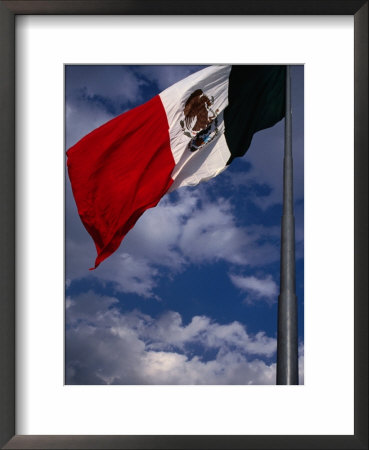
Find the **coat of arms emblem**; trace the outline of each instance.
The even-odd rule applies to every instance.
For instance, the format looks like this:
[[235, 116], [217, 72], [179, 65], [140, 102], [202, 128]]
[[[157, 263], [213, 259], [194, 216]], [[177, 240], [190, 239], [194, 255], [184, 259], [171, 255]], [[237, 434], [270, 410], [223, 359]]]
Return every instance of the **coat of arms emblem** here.
[[213, 140], [218, 133], [218, 122], [217, 115], [220, 110], [214, 110], [214, 97], [208, 97], [201, 89], [197, 89], [190, 95], [185, 104], [184, 111], [184, 119], [179, 121], [183, 132], [190, 140], [188, 145], [189, 151], [194, 152], [200, 149]]

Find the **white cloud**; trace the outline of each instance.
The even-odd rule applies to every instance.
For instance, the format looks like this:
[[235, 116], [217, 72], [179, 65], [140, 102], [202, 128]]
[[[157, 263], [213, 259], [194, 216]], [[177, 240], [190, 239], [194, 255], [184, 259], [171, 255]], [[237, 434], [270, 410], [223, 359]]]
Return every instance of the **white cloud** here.
[[275, 375], [276, 371], [275, 364], [268, 365], [260, 360], [255, 360], [250, 362], [242, 355], [236, 352], [231, 352], [224, 355], [219, 355], [216, 359], [205, 362], [196, 357], [189, 359], [187, 356], [175, 353], [153, 352], [148, 352], [145, 357], [144, 371], [146, 376], [151, 378], [155, 384], [234, 384], [238, 385], [249, 384], [275, 384]]
[[226, 325], [222, 325], [212, 321], [207, 316], [195, 316], [188, 325], [183, 325], [181, 315], [176, 312], [168, 312], [148, 327], [143, 336], [150, 339], [149, 348], [157, 350], [164, 348], [177, 348], [184, 350], [187, 344], [195, 343], [200, 344], [205, 348], [210, 349], [223, 349], [236, 348], [245, 353], [263, 355], [269, 357], [273, 355], [276, 349], [276, 342], [274, 338], [269, 338], [264, 333], [259, 333], [254, 336], [250, 336], [243, 325], [236, 321]]
[[67, 297], [65, 301], [65, 308], [68, 309], [73, 305], [73, 302], [70, 297]]
[[247, 254], [246, 247], [249, 242], [247, 234], [244, 230], [236, 225], [234, 217], [231, 211], [231, 206], [229, 202], [221, 198], [213, 202], [205, 202], [197, 209], [193, 213], [188, 219], [180, 236], [179, 245], [182, 251], [190, 261], [199, 262], [223, 260], [237, 264], [247, 264]]
[[[109, 100], [113, 105], [117, 106], [122, 103], [128, 102], [137, 103], [142, 99], [142, 93], [141, 88], [148, 83], [135, 74], [129, 67], [117, 65], [108, 66], [104, 65], [79, 65], [68, 67], [66, 73], [66, 94], [69, 101], [71, 98], [78, 99], [85, 99], [86, 101], [99, 100]], [[68, 75], [73, 71], [73, 76]]]
[[165, 65], [151, 65], [149, 66], [146, 65], [135, 68], [135, 72], [144, 76], [147, 80], [154, 81], [158, 86], [160, 91], [165, 89], [184, 78], [197, 71], [205, 67], [206, 66], [172, 65], [169, 66]]
[[[117, 298], [97, 295], [91, 291], [69, 300], [69, 307], [67, 311], [66, 352], [67, 380], [69, 384], [275, 384], [275, 364], [267, 362], [260, 358], [274, 356], [276, 349], [276, 340], [260, 332], [255, 335], [248, 334], [244, 326], [238, 322], [222, 325], [212, 321], [206, 316], [195, 316], [188, 325], [183, 325], [181, 315], [171, 311], [157, 320], [136, 310], [125, 314], [119, 311]], [[216, 351], [210, 358], [203, 358], [199, 355], [208, 350]], [[194, 346], [201, 347], [201, 352], [194, 351]]]
[[108, 263], [101, 267], [101, 269], [98, 274], [98, 279], [110, 282], [114, 282], [118, 291], [129, 293], [134, 293], [143, 297], [156, 297], [153, 293], [153, 288], [156, 286], [159, 273], [158, 269], [156, 268], [145, 259], [138, 258], [123, 252], [118, 252]]
[[102, 283], [109, 282], [114, 283], [115, 290], [126, 293], [134, 293], [143, 297], [150, 297], [157, 298], [153, 292], [159, 278], [159, 272], [158, 268], [153, 266], [147, 259], [142, 258], [119, 251], [114, 254], [103, 264], [99, 267], [98, 271], [90, 271], [87, 269], [93, 265], [96, 255], [92, 248], [84, 243], [78, 243], [68, 238], [66, 245], [66, 269], [69, 277], [75, 280], [80, 278], [93, 279], [99, 279]]
[[247, 301], [252, 303], [252, 299], [264, 299], [269, 301], [275, 303], [278, 293], [278, 287], [271, 275], [269, 275], [263, 278], [258, 278], [254, 276], [242, 276], [233, 274], [229, 274], [230, 278], [233, 284], [242, 291], [250, 294], [250, 297], [248, 297]]

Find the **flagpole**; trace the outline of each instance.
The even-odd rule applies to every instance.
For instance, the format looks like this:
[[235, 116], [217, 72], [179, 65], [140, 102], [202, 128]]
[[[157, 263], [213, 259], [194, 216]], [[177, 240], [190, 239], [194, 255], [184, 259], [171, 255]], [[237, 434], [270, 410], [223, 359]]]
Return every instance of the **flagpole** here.
[[284, 170], [283, 181], [283, 212], [281, 226], [281, 251], [280, 274], [280, 294], [278, 300], [277, 364], [277, 385], [294, 385], [298, 384], [298, 349], [297, 318], [297, 300], [295, 288], [295, 230], [293, 204], [293, 169], [292, 146], [292, 125], [290, 68], [287, 64], [286, 71], [285, 126]]

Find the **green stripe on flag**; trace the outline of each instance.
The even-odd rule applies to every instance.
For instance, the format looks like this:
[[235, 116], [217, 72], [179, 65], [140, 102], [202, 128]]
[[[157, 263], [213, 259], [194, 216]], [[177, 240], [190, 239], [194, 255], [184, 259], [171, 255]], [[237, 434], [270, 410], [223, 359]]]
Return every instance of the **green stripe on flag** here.
[[225, 130], [225, 136], [231, 155], [227, 165], [236, 157], [243, 156], [250, 146], [253, 135], [257, 131], [271, 127], [283, 118], [285, 114], [285, 82], [286, 66], [274, 65], [236, 65], [232, 67], [229, 79], [229, 85], [228, 98], [229, 104], [224, 112]]

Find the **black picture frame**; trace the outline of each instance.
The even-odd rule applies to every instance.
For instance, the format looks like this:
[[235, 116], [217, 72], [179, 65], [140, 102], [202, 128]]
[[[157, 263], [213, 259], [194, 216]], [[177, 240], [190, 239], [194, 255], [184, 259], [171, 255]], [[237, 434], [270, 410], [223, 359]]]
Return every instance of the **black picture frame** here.
[[[0, 268], [0, 445], [8, 449], [194, 449], [368, 449], [368, 192], [368, 1], [361, 0], [184, 0], [75, 0], [0, 1], [0, 247], [1, 251]], [[354, 250], [354, 318], [355, 322], [354, 377], [354, 435], [342, 436], [303, 436], [299, 435], [279, 436], [248, 435], [228, 436], [94, 436], [41, 436], [15, 436], [15, 296], [16, 290], [15, 267], [15, 161], [15, 16], [21, 14], [122, 14], [126, 15], [135, 14], [207, 14], [262, 15], [354, 15], [355, 68], [354, 111], [355, 126], [354, 135], [355, 194], [354, 203]]]

